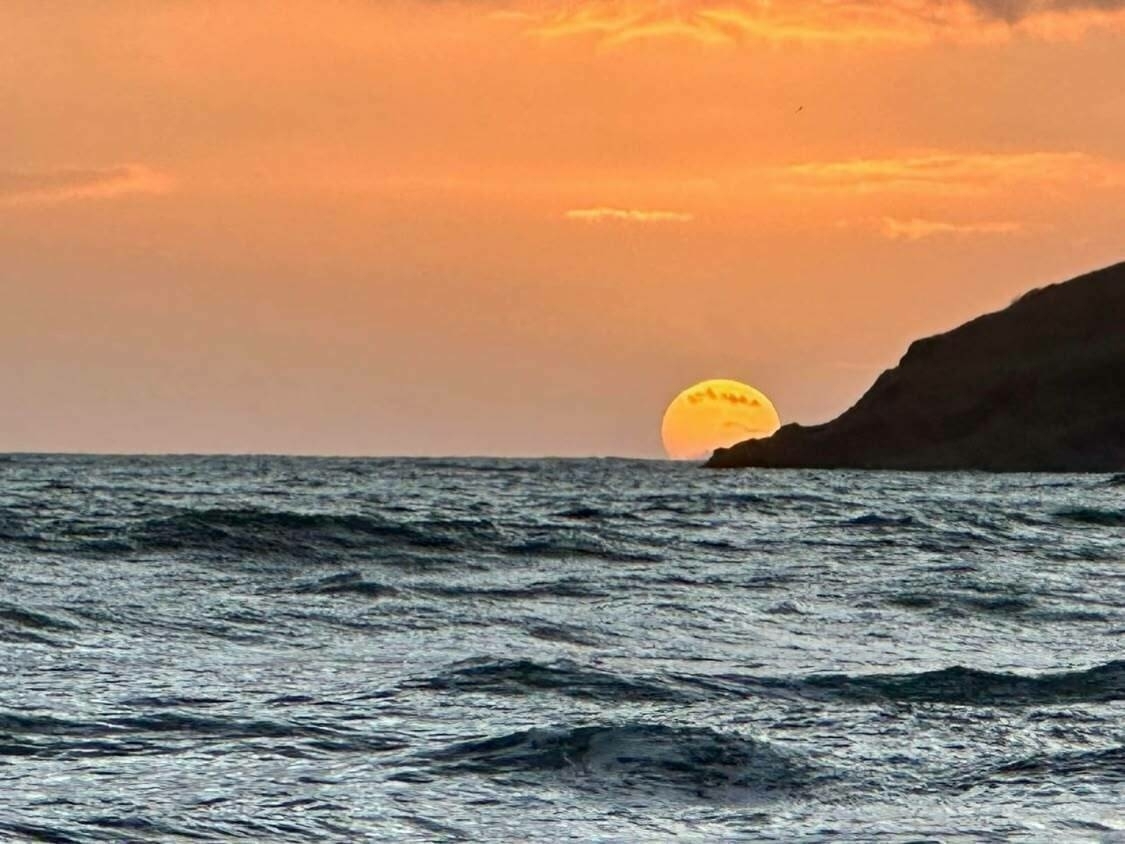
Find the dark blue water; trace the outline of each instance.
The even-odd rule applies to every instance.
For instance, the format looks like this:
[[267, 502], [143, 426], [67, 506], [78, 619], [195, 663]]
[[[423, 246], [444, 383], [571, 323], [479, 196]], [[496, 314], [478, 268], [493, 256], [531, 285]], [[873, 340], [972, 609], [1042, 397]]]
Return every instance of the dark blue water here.
[[86, 841], [871, 840], [1120, 841], [1125, 832], [1125, 477], [750, 471], [718, 474], [683, 465], [622, 461], [446, 461], [253, 458], [105, 458], [14, 456], [0, 461], [0, 840]]

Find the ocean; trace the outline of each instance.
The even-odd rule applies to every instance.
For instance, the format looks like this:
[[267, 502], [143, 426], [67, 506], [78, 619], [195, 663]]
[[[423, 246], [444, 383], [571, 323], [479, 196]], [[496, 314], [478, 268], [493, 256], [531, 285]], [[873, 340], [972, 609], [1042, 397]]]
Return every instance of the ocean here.
[[683, 464], [628, 460], [336, 459], [266, 457], [99, 457], [15, 455], [0, 458], [0, 841], [546, 841], [1125, 841], [1125, 476], [748, 471], [718, 473]]

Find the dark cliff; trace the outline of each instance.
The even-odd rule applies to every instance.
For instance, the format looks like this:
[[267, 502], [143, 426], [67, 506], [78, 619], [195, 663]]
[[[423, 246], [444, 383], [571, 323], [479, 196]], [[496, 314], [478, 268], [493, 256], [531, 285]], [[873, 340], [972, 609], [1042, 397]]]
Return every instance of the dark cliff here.
[[786, 425], [770, 438], [748, 441], [715, 452], [707, 465], [714, 468], [747, 467], [915, 469], [1018, 471], [1125, 471], [1125, 262], [1075, 279], [1027, 293], [1003, 311], [982, 316], [949, 332], [914, 342], [897, 367], [885, 372], [855, 405], [832, 422], [816, 426]]

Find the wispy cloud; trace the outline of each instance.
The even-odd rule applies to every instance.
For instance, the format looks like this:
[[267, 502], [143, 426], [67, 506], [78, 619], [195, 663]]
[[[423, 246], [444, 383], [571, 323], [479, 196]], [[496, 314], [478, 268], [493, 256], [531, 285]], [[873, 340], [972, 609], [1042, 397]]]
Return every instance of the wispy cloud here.
[[858, 40], [904, 41], [923, 37], [894, 4], [869, 4], [861, 1], [832, 4], [802, 2], [777, 5], [760, 2], [710, 2], [706, 0], [670, 0], [656, 3], [604, 2], [594, 0], [547, 16], [532, 32], [546, 38], [588, 36], [610, 46], [661, 38], [678, 38], [713, 44], [730, 44], [753, 40], [772, 41], [844, 42]]
[[940, 221], [917, 218], [901, 219], [886, 217], [881, 221], [880, 232], [885, 238], [894, 239], [917, 240], [939, 236], [1009, 235], [1024, 233], [1028, 229], [1025, 224], [1011, 221], [960, 222]]
[[569, 220], [590, 223], [616, 222], [645, 224], [650, 223], [686, 223], [694, 220], [694, 215], [678, 211], [625, 209], [609, 207], [594, 207], [596, 208], [576, 209], [567, 211], [564, 216]]
[[144, 165], [130, 164], [98, 169], [64, 169], [49, 171], [0, 171], [0, 204], [8, 205], [29, 204], [50, 204], [81, 200], [113, 198], [133, 194], [163, 194], [174, 190], [174, 180], [168, 175]]
[[1125, 0], [790, 0], [780, 3], [758, 0], [588, 0], [576, 3], [523, 3], [521, 8], [534, 10], [531, 31], [544, 38], [588, 37], [611, 46], [642, 40], [677, 38], [712, 44], [733, 44], [752, 41], [830, 43], [873, 42], [922, 45], [939, 39], [961, 41], [998, 41], [1017, 33], [1051, 39], [1079, 37], [1093, 28], [1125, 28]]
[[705, 389], [698, 390], [687, 395], [687, 400], [690, 404], [695, 405], [707, 401], [719, 401], [734, 405], [743, 405], [751, 407], [760, 407], [762, 403], [759, 398], [742, 393], [737, 393], [729, 391], [717, 390], [712, 386]]
[[1104, 12], [1125, 9], [1125, 0], [970, 0], [971, 5], [992, 16], [1011, 21], [1018, 21], [1038, 14], [1090, 12]]
[[935, 152], [897, 157], [804, 163], [777, 169], [771, 175], [776, 187], [784, 191], [863, 194], [892, 192], [937, 195], [975, 195], [1025, 184], [1059, 184], [1090, 187], [1117, 187], [1125, 185], [1125, 163], [1079, 152], [967, 153]]

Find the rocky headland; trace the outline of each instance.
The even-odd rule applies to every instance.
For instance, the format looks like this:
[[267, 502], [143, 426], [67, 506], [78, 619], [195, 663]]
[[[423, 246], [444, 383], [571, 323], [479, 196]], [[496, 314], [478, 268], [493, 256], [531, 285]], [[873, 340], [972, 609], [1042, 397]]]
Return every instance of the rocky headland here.
[[981, 316], [949, 332], [913, 342], [898, 366], [885, 372], [853, 407], [831, 422], [816, 426], [786, 425], [770, 438], [749, 440], [715, 452], [706, 465], [713, 468], [755, 467], [1076, 472], [1119, 472], [1125, 470], [1125, 262], [1074, 279], [1029, 292], [1001, 311]]

